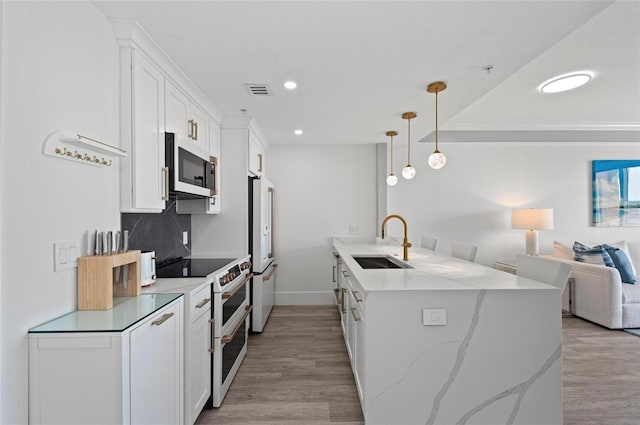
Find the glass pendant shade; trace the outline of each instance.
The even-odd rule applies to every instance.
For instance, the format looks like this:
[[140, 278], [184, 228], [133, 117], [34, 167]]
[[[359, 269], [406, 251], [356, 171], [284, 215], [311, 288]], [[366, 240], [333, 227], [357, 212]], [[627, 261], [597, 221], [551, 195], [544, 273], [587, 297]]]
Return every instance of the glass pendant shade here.
[[386, 181], [389, 186], [393, 186], [397, 184], [398, 178], [393, 174], [391, 174], [387, 176]]
[[402, 118], [407, 120], [408, 124], [408, 156], [407, 165], [403, 168], [402, 172], [402, 176], [406, 179], [411, 179], [416, 175], [416, 170], [411, 165], [411, 133], [410, 131], [411, 127], [410, 125], [411, 119], [416, 118], [417, 114], [414, 112], [406, 112], [402, 114]]
[[438, 146], [438, 93], [445, 90], [448, 86], [443, 82], [440, 81], [431, 83], [427, 88], [427, 92], [431, 93], [435, 93], [435, 149], [433, 153], [428, 157], [427, 162], [429, 166], [433, 169], [441, 169], [446, 163], [446, 155], [439, 151]]
[[412, 179], [415, 175], [416, 173], [415, 168], [408, 164], [407, 166], [403, 168], [402, 172], [402, 176], [406, 179]]
[[439, 169], [443, 167], [446, 163], [446, 155], [438, 151], [434, 151], [428, 158], [428, 165], [433, 169]]

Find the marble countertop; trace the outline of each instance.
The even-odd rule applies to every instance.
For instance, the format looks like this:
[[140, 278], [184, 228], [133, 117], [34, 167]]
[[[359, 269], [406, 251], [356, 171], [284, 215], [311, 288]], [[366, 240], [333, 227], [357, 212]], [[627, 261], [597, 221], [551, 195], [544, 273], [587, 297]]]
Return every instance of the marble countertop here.
[[333, 238], [333, 246], [362, 287], [366, 291], [413, 291], [436, 290], [526, 290], [559, 291], [558, 288], [537, 281], [503, 272], [483, 265], [466, 261], [434, 252], [420, 247], [409, 247], [409, 259], [406, 263], [414, 269], [362, 269], [358, 263], [353, 259], [351, 255], [391, 255], [398, 260], [402, 261], [402, 246], [383, 244], [348, 238]]
[[142, 288], [142, 294], [157, 293], [168, 293], [172, 292], [185, 293], [189, 293], [198, 288], [208, 284], [209, 285], [213, 282], [213, 278], [201, 277], [186, 277], [182, 278], [157, 278], [153, 284]]

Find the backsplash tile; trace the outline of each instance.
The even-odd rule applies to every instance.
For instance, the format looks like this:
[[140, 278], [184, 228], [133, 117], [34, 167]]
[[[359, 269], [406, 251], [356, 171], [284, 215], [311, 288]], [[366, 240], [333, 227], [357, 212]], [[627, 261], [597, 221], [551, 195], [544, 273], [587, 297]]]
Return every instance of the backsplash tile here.
[[[139, 249], [143, 251], [150, 251], [155, 250], [158, 262], [170, 258], [191, 256], [191, 215], [185, 214], [176, 214], [176, 199], [167, 202], [167, 208], [160, 214], [148, 213], [121, 213], [121, 224], [122, 230], [129, 230], [129, 249]], [[184, 230], [189, 233], [189, 244], [185, 245], [181, 242]]]

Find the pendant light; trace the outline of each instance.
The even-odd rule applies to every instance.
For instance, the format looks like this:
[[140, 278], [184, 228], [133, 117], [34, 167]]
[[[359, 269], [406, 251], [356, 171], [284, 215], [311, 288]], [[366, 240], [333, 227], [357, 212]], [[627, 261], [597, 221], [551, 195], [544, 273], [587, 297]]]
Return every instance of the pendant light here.
[[431, 93], [435, 93], [435, 150], [429, 157], [427, 161], [429, 166], [434, 169], [440, 169], [445, 165], [446, 161], [446, 156], [438, 150], [438, 93], [445, 90], [447, 87], [445, 83], [441, 81], [431, 83], [427, 88], [427, 92]]
[[410, 138], [410, 123], [411, 119], [416, 118], [417, 114], [414, 112], [406, 112], [402, 114], [402, 119], [406, 119], [408, 122], [408, 158], [407, 165], [403, 168], [402, 172], [402, 176], [406, 179], [412, 179], [415, 175], [416, 171], [411, 165], [410, 161], [411, 157]]
[[399, 134], [395, 131], [388, 131], [387, 130], [386, 135], [390, 137], [391, 140], [390, 145], [390, 174], [387, 176], [386, 181], [389, 186], [393, 186], [396, 185], [398, 180], [396, 176], [394, 175], [393, 170], [393, 137], [398, 135], [396, 134]]

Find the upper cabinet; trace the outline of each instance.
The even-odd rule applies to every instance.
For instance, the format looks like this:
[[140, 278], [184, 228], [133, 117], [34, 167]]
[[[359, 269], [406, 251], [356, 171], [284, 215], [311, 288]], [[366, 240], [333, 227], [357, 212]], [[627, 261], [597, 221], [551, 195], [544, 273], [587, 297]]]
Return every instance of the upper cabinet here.
[[120, 52], [121, 69], [120, 114], [120, 134], [122, 147], [131, 154], [121, 160], [121, 212], [161, 212], [165, 207], [165, 202], [168, 198], [168, 188], [166, 184], [168, 176], [165, 166], [164, 143], [164, 75], [146, 56], [132, 48], [123, 48]]
[[183, 91], [178, 88], [167, 78], [165, 81], [165, 131], [180, 134], [183, 138], [192, 142], [199, 148], [204, 151], [209, 151], [209, 118], [202, 108], [193, 102]]
[[249, 174], [257, 177], [261, 177], [263, 175], [265, 167], [265, 150], [263, 145], [261, 141], [253, 130], [249, 130], [248, 151], [248, 168]]
[[[205, 155], [215, 156], [216, 168], [220, 167], [219, 126], [221, 115], [203, 94], [165, 54], [134, 20], [110, 19], [120, 50], [120, 129], [122, 148], [131, 153], [121, 161], [121, 211], [150, 213], [163, 211], [169, 198], [169, 170], [166, 166], [164, 148], [165, 132], [177, 133], [184, 140], [188, 140]], [[219, 195], [220, 189], [218, 180], [215, 197], [196, 200], [206, 206], [205, 213], [216, 213], [220, 211]]]

